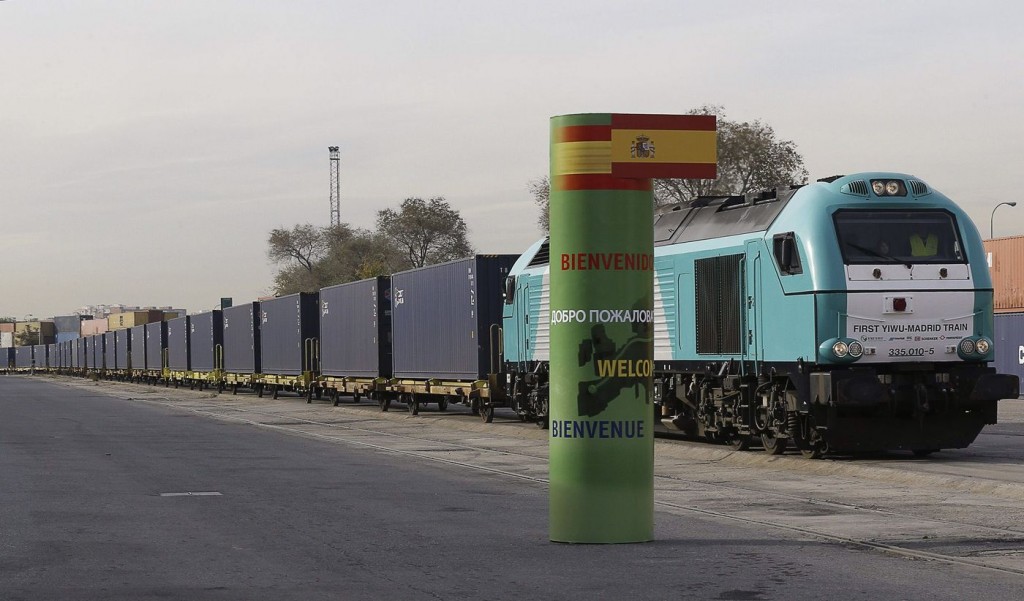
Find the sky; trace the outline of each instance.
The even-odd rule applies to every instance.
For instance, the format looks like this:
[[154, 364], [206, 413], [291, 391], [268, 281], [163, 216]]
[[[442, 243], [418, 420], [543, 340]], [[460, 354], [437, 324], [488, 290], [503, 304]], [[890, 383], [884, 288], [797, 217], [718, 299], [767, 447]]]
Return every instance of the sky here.
[[[371, 229], [377, 212], [410, 197], [445, 197], [468, 223], [471, 241], [480, 253], [520, 253], [541, 235], [528, 184], [548, 171], [549, 118], [554, 115], [594, 112], [682, 114], [705, 104], [721, 105], [732, 121], [761, 120], [798, 147], [812, 179], [867, 170], [910, 172], [962, 205], [987, 239], [993, 207], [1019, 198], [1015, 178], [1024, 166], [1024, 3], [873, 0], [746, 2], [731, 0], [527, 1], [165, 0], [0, 0], [0, 316], [61, 316], [89, 304], [156, 305], [206, 311], [228, 296], [241, 303], [270, 293], [275, 269], [266, 254], [269, 230], [301, 223], [329, 224], [329, 145], [340, 146], [341, 220]], [[1024, 234], [1024, 205], [998, 209], [995, 237]]]

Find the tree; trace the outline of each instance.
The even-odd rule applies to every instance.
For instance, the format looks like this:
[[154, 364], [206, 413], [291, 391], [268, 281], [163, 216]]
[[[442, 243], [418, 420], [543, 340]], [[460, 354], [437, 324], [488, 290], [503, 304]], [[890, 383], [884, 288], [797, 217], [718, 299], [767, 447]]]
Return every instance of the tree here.
[[[717, 116], [718, 177], [712, 180], [654, 179], [655, 204], [660, 205], [691, 200], [699, 196], [734, 195], [774, 188], [782, 185], [806, 183], [808, 173], [793, 141], [778, 140], [772, 127], [759, 120], [737, 123], [726, 119], [724, 110], [721, 106], [706, 105], [690, 112], [694, 114]], [[549, 182], [546, 176], [528, 182], [528, 189], [541, 210], [538, 222], [545, 234], [549, 231]]]
[[718, 177], [712, 180], [663, 179], [654, 181], [656, 203], [660, 205], [690, 200], [699, 196], [734, 195], [769, 189], [782, 185], [806, 183], [808, 174], [794, 142], [787, 140], [778, 140], [772, 127], [759, 120], [739, 123], [726, 119], [724, 110], [721, 106], [705, 105], [691, 112], [692, 114], [717, 115], [718, 143]]
[[475, 252], [467, 239], [468, 228], [458, 212], [450, 207], [442, 196], [425, 201], [420, 198], [406, 198], [398, 210], [386, 209], [377, 212], [377, 231], [401, 250], [410, 267], [415, 268], [465, 257]]
[[27, 324], [24, 329], [16, 332], [13, 337], [15, 346], [29, 346], [41, 343], [40, 342], [39, 333], [39, 328], [38, 324], [33, 330], [32, 324]]
[[268, 239], [268, 257], [280, 266], [274, 277], [273, 291], [278, 295], [315, 291], [326, 286], [354, 281], [463, 257], [474, 252], [467, 239], [468, 230], [460, 215], [441, 198], [435, 198], [427, 202], [417, 198], [410, 198], [403, 202], [400, 208], [378, 211], [377, 231], [354, 228], [347, 224], [329, 227], [319, 227], [308, 224], [273, 230]]

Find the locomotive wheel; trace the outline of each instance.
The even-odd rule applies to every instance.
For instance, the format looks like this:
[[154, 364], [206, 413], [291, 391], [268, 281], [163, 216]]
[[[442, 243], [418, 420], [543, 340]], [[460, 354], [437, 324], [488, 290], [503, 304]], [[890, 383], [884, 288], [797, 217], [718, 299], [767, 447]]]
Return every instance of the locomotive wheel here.
[[492, 423], [494, 415], [494, 405], [489, 401], [485, 401], [481, 400], [479, 406], [479, 415], [484, 423]]
[[446, 396], [442, 396], [438, 402], [438, 411], [443, 412], [448, 408], [449, 402], [448, 396], [444, 395]]
[[804, 458], [811, 459], [819, 459], [824, 455], [824, 450], [820, 444], [815, 444], [801, 449], [801, 453]]
[[771, 455], [780, 455], [784, 453], [788, 445], [788, 439], [783, 437], [778, 437], [770, 433], [761, 433], [761, 440], [765, 452]]
[[749, 449], [750, 443], [750, 436], [737, 433], [732, 433], [727, 435], [725, 444], [735, 451], [745, 451]]
[[535, 422], [538, 427], [543, 430], [548, 429], [549, 425], [549, 416], [545, 415], [537, 417]]

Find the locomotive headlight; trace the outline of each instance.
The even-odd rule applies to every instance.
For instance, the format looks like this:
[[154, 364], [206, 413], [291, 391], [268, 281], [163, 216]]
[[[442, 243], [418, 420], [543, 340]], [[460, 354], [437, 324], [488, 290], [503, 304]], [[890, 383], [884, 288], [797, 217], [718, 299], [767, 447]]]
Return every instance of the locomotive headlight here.
[[976, 346], [974, 340], [969, 338], [965, 338], [960, 342], [959, 346], [959, 350], [961, 354], [966, 355], [970, 355], [975, 352]]
[[885, 190], [886, 194], [895, 196], [899, 194], [900, 190], [899, 182], [895, 181], [888, 181], [885, 185]]
[[886, 190], [886, 183], [881, 180], [873, 180], [872, 183], [872, 190], [876, 196], [881, 196], [885, 194]]
[[832, 346], [832, 351], [835, 356], [839, 358], [845, 358], [849, 353], [849, 346], [843, 341], [841, 340], [836, 342]]
[[848, 344], [848, 349], [849, 355], [856, 358], [861, 356], [864, 352], [864, 348], [862, 344], [858, 341], [854, 341]]
[[991, 349], [991, 343], [985, 338], [979, 338], [975, 344], [976, 352], [981, 355], [987, 355]]

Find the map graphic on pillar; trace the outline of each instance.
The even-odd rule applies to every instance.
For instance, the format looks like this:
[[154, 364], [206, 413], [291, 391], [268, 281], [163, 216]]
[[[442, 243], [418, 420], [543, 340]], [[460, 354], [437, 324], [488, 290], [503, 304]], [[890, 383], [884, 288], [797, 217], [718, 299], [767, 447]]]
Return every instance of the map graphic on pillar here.
[[[578, 412], [581, 417], [595, 417], [603, 413], [614, 400], [626, 389], [634, 387], [637, 398], [643, 398], [648, 405], [651, 401], [649, 383], [653, 368], [649, 347], [653, 342], [653, 324], [649, 322], [631, 322], [632, 335], [620, 345], [606, 333], [605, 323], [592, 325], [590, 338], [580, 342], [578, 356], [580, 368], [592, 363], [596, 379], [580, 381], [577, 398]], [[635, 307], [649, 306], [649, 301], [643, 298]], [[643, 390], [643, 397], [639, 396], [641, 386]]]

